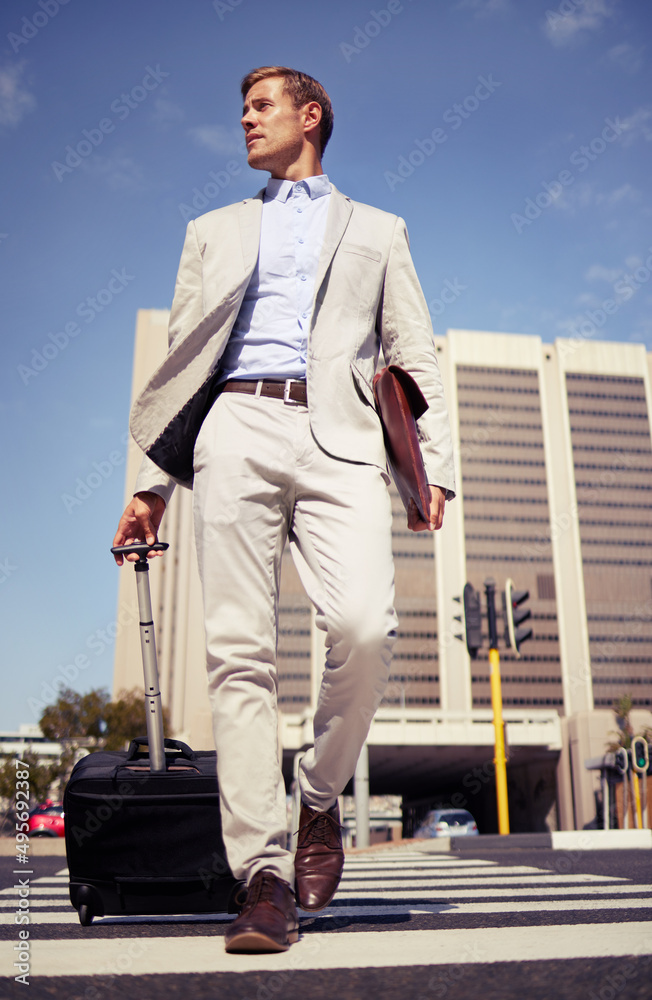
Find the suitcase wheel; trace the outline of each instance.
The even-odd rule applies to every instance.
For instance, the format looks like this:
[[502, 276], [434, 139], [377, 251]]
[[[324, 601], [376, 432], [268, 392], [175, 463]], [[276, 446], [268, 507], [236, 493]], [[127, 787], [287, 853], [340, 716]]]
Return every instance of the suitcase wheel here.
[[104, 916], [104, 910], [101, 895], [94, 887], [87, 884], [71, 883], [70, 888], [71, 901], [78, 913], [79, 920], [82, 926], [90, 926], [95, 916]]

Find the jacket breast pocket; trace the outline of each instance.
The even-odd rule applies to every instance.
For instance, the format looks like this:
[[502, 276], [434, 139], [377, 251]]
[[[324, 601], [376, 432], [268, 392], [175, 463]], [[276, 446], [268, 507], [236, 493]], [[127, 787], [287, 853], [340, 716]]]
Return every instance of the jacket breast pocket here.
[[362, 245], [350, 243], [342, 243], [341, 248], [343, 252], [357, 255], [376, 262], [381, 262], [381, 252], [372, 248]]

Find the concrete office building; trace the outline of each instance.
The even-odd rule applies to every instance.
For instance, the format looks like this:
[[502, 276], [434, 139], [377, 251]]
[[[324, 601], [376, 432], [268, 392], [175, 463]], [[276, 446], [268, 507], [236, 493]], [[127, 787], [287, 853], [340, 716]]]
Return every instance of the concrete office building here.
[[[522, 646], [520, 659], [504, 646], [499, 616], [504, 711], [509, 749], [510, 820], [513, 831], [582, 828], [596, 819], [597, 775], [584, 769], [584, 760], [602, 753], [614, 725], [613, 700], [627, 691], [634, 698], [634, 726], [652, 725], [652, 515], [650, 501], [652, 461], [650, 359], [642, 345], [598, 342], [580, 338], [545, 344], [538, 337], [454, 330], [435, 340], [450, 410], [457, 465], [458, 496], [447, 507], [444, 528], [436, 534], [408, 532], [401, 504], [394, 495], [394, 541], [399, 629], [390, 683], [368, 739], [371, 791], [404, 795], [404, 800], [435, 800], [471, 809], [485, 833], [496, 828], [489, 668], [486, 642], [475, 661], [467, 653], [460, 597], [467, 580], [479, 591], [489, 576], [496, 580], [498, 609], [506, 578], [530, 592], [534, 638]], [[165, 558], [154, 563], [152, 578], [163, 696], [176, 734], [198, 748], [213, 745], [205, 686], [201, 602], [192, 535], [191, 493], [176, 489], [161, 534], [172, 546]], [[288, 780], [295, 753], [311, 741], [311, 719], [323, 661], [323, 642], [288, 553], [284, 556], [278, 660], [282, 742]], [[114, 691], [136, 686], [141, 676], [139, 641], [128, 611], [136, 597], [132, 573], [121, 573], [120, 614], [126, 621], [117, 638]], [[134, 395], [166, 351], [167, 311], [147, 310], [138, 313], [133, 384]], [[130, 447], [125, 496], [130, 496], [139, 461], [138, 448]]]

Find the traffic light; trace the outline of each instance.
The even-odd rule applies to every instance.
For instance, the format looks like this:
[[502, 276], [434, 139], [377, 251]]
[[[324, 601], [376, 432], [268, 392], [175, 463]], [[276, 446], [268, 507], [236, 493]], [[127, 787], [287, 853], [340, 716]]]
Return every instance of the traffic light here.
[[522, 643], [532, 637], [533, 632], [531, 627], [518, 628], [521, 623], [531, 618], [531, 609], [520, 606], [529, 599], [529, 590], [515, 590], [513, 581], [509, 578], [506, 582], [503, 598], [503, 604], [505, 631], [505, 643], [515, 652], [516, 656], [520, 656], [519, 648]]
[[627, 772], [629, 767], [629, 758], [627, 750], [621, 746], [615, 752], [615, 765], [620, 774], [624, 776]]
[[649, 764], [649, 753], [647, 741], [644, 737], [638, 736], [633, 738], [631, 746], [632, 760], [632, 766], [637, 773], [644, 774], [647, 772]]
[[476, 659], [478, 651], [482, 645], [482, 621], [481, 598], [480, 592], [475, 590], [471, 584], [467, 582], [463, 592], [467, 649], [472, 659]]

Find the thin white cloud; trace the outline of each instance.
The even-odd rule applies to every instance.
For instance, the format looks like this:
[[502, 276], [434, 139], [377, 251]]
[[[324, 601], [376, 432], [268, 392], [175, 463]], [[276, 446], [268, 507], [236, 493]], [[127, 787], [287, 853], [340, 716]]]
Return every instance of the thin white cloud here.
[[587, 181], [576, 181], [571, 185], [563, 188], [552, 197], [551, 206], [573, 215], [578, 211], [591, 207], [612, 208], [621, 208], [628, 203], [634, 204], [640, 202], [641, 192], [628, 182], [611, 191], [599, 191], [594, 183]]
[[111, 190], [123, 192], [140, 192], [147, 189], [144, 174], [140, 166], [131, 158], [119, 153], [107, 157], [95, 152], [92, 156], [82, 162], [81, 168], [98, 176], [106, 183]]
[[645, 344], [648, 351], [652, 343], [652, 320], [647, 316], [639, 316], [635, 321], [636, 328], [633, 330], [628, 339], [633, 342], [641, 342]]
[[624, 146], [628, 146], [641, 137], [644, 141], [652, 141], [652, 109], [643, 107], [636, 110], [632, 115], [620, 120], [624, 130], [621, 140]]
[[630, 183], [626, 183], [612, 191], [596, 195], [596, 204], [606, 205], [608, 207], [619, 205], [627, 202], [634, 203], [639, 202], [641, 197], [641, 192], [635, 188]]
[[23, 80], [25, 69], [25, 62], [0, 67], [0, 125], [7, 126], [17, 126], [25, 115], [34, 110], [36, 106], [36, 100], [34, 96], [25, 86]]
[[617, 12], [618, 0], [567, 0], [556, 9], [550, 9], [546, 11], [546, 19], [543, 24], [543, 31], [552, 44], [558, 47], [569, 45], [580, 40], [586, 32], [596, 32], [601, 30], [606, 21], [614, 17]]
[[577, 336], [578, 327], [581, 327], [581, 324], [587, 320], [585, 314], [581, 313], [573, 317], [569, 317], [558, 320], [554, 325], [555, 328], [560, 336], [565, 337], [570, 337]]
[[640, 71], [644, 65], [644, 61], [643, 57], [644, 47], [636, 48], [628, 43], [621, 43], [608, 50], [607, 55], [608, 60], [624, 71], [633, 75]]
[[622, 269], [618, 268], [609, 268], [599, 264], [592, 264], [587, 270], [584, 275], [585, 279], [590, 282], [598, 281], [612, 284], [622, 275]]
[[554, 208], [573, 214], [594, 204], [596, 199], [596, 195], [594, 187], [591, 183], [584, 181], [575, 182], [572, 185], [565, 187], [553, 198], [551, 203]]
[[591, 293], [585, 292], [576, 296], [575, 303], [578, 307], [594, 307], [598, 302], [596, 295]]
[[211, 125], [196, 126], [187, 131], [190, 136], [197, 145], [208, 149], [213, 153], [223, 156], [232, 155], [238, 153], [243, 141], [243, 134], [240, 129], [228, 128], [219, 124]]

